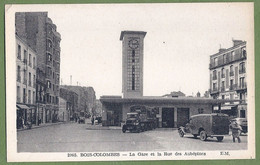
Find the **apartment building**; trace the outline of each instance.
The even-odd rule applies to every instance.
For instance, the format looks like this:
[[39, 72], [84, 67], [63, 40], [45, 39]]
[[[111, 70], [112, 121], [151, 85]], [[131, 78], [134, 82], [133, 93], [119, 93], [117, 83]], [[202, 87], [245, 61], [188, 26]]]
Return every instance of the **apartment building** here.
[[219, 49], [219, 52], [210, 56], [210, 63], [209, 67], [210, 73], [210, 95], [215, 99], [222, 99], [239, 100], [241, 101], [232, 102], [224, 104], [221, 108], [221, 111], [233, 117], [237, 117], [246, 118], [247, 116], [247, 77], [246, 72], [247, 60], [246, 41], [237, 40], [233, 40], [233, 46], [229, 48], [225, 49], [223, 48]]
[[39, 120], [44, 123], [53, 122], [57, 121], [59, 106], [59, 92], [60, 70], [60, 45], [61, 37], [57, 30], [56, 26], [48, 16], [48, 12], [17, 12], [15, 15], [15, 19], [16, 33], [37, 53], [37, 105], [40, 110], [39, 115]]
[[36, 116], [37, 112], [36, 103], [36, 67], [37, 55], [35, 51], [27, 45], [25, 41], [23, 41], [17, 34], [16, 37], [16, 70], [16, 74], [17, 74], [16, 78], [17, 96], [16, 100], [17, 104], [17, 128], [21, 128], [22, 127], [22, 123], [26, 123], [28, 121], [32, 123], [32, 124], [36, 124]]

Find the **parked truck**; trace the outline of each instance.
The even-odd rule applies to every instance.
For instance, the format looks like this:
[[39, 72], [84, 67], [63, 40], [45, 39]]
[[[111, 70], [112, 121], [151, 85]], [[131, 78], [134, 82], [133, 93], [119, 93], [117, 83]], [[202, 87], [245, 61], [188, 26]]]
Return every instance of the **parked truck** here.
[[157, 127], [156, 109], [154, 108], [142, 105], [135, 105], [130, 107], [130, 111], [127, 115], [126, 121], [122, 128], [122, 132], [125, 133], [126, 131], [135, 132], [141, 132], [154, 129]]

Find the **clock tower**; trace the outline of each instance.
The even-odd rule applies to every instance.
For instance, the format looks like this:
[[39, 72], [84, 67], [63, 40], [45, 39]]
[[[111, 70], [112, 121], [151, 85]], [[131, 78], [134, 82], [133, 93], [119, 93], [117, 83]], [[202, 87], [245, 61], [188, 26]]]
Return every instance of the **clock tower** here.
[[143, 97], [143, 58], [144, 38], [147, 32], [139, 31], [122, 31], [120, 36], [120, 40], [122, 41], [122, 85], [123, 98]]

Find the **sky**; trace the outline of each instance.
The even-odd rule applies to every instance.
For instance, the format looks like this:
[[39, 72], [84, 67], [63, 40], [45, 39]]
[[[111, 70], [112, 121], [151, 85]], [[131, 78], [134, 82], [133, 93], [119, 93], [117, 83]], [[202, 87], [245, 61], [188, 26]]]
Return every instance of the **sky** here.
[[[181, 91], [188, 95], [195, 95], [198, 91], [202, 94], [209, 89], [209, 59], [210, 55], [217, 53], [219, 48], [228, 48], [232, 46], [232, 39], [246, 40], [249, 44], [253, 44], [252, 40], [253, 32], [253, 5], [249, 3], [196, 3], [190, 4], [184, 3], [176, 4], [123, 4], [67, 5], [33, 5], [30, 10], [37, 11], [48, 11], [48, 15], [57, 26], [57, 30], [61, 35], [61, 75], [62, 85], [70, 85], [70, 76], [72, 76], [72, 85], [92, 86], [96, 92], [97, 97], [104, 95], [122, 95], [122, 43], [119, 39], [121, 31], [126, 30], [147, 31], [144, 41], [144, 96], [161, 96], [172, 91]], [[20, 10], [28, 10], [25, 6], [18, 9]]]

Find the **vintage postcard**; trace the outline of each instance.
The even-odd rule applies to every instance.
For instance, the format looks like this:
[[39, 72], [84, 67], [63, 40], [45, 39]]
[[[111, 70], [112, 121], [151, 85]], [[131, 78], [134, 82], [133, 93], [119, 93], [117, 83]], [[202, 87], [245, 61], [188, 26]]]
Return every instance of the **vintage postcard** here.
[[254, 159], [255, 155], [254, 48], [254, 3], [161, 3], [147, 4], [107, 4], [5, 5], [5, 34], [6, 44], [7, 150], [8, 162], [88, 161], [147, 160], [161, 160]]

